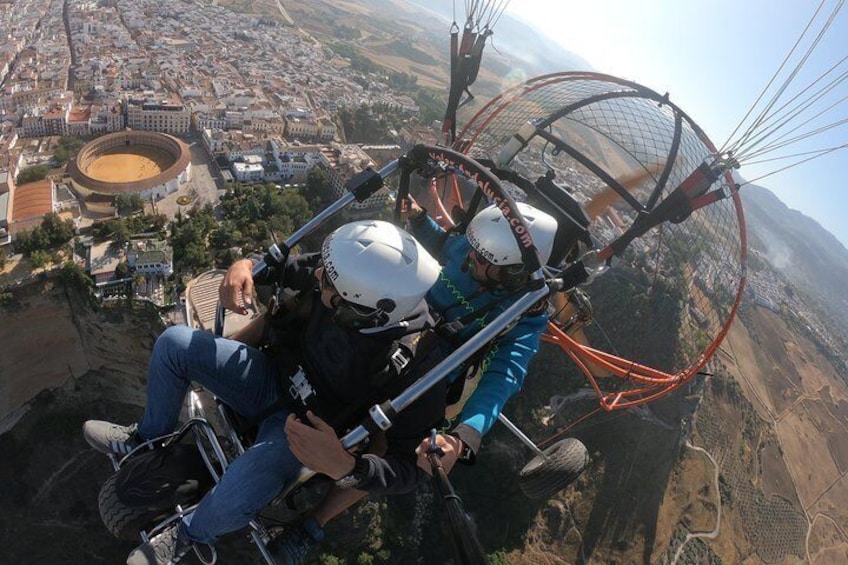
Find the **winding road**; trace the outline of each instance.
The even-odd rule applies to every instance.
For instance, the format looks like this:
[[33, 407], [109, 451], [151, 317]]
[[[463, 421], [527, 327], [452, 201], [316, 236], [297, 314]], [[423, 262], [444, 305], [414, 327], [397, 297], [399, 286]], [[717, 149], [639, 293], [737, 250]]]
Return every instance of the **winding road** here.
[[670, 565], [676, 565], [681, 554], [684, 548], [689, 541], [693, 539], [714, 539], [718, 537], [720, 529], [721, 519], [721, 498], [719, 488], [719, 468], [717, 463], [710, 453], [703, 448], [693, 445], [687, 440], [685, 444], [688, 448], [698, 451], [706, 455], [713, 464], [715, 473], [714, 482], [716, 497], [716, 505], [717, 511], [716, 524], [713, 530], [706, 532], [690, 532], [679, 546], [676, 551]]

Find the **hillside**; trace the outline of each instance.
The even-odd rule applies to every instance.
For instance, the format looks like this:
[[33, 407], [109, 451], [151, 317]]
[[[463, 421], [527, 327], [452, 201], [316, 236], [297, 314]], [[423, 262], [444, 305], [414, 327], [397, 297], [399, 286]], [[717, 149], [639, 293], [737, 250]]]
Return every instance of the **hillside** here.
[[845, 291], [845, 282], [848, 278], [848, 250], [833, 236], [812, 219], [798, 211], [789, 208], [767, 189], [756, 185], [745, 185], [740, 191], [749, 225], [749, 240], [751, 248], [763, 254], [769, 263], [797, 287], [813, 298], [821, 312], [830, 313], [830, 321], [838, 325], [843, 335], [848, 335], [848, 295]]
[[[338, 42], [351, 46], [359, 53], [384, 68], [417, 76], [417, 85], [434, 89], [437, 95], [446, 100], [449, 81], [449, 39], [453, 13], [461, 20], [465, 15], [462, 6], [443, 1], [367, 0], [349, 0], [343, 1], [316, 0], [309, 2], [282, 2], [291, 19], [291, 24], [280, 16], [283, 25], [293, 25], [304, 33], [326, 45]], [[479, 100], [486, 101], [511, 86], [532, 76], [569, 70], [591, 70], [591, 66], [580, 57], [561, 48], [551, 49], [551, 41], [509, 14], [504, 14], [494, 30], [495, 34], [486, 49], [479, 75], [471, 91]], [[276, 5], [272, 0], [223, 0], [219, 3], [234, 10], [278, 16]], [[462, 109], [465, 113], [480, 107], [476, 100]], [[461, 29], [465, 21], [457, 21]]]
[[150, 348], [161, 327], [158, 317], [144, 306], [105, 308], [96, 313], [57, 277], [15, 289], [13, 307], [1, 311], [0, 341], [5, 349], [0, 366], [5, 434], [0, 435], [0, 449], [5, 454], [0, 476], [5, 488], [0, 489], [0, 512], [4, 524], [0, 531], [4, 562], [37, 563], [115, 563], [124, 560], [126, 550], [116, 543], [100, 524], [96, 501], [100, 483], [109, 475], [108, 461], [90, 450], [81, 437], [81, 422], [90, 417], [137, 418], [144, 396], [143, 379]]

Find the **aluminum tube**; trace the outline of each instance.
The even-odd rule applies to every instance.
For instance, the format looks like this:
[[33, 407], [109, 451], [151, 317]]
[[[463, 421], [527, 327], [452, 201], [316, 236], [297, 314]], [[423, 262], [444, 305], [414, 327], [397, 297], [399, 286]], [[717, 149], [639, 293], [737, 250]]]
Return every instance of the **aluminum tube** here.
[[291, 250], [298, 242], [333, 215], [356, 199], [352, 193], [347, 193], [323, 210], [295, 232], [286, 240], [284, 245]]
[[[285, 245], [288, 249], [292, 249], [298, 242], [330, 217], [355, 200], [354, 193], [348, 192], [317, 215], [294, 233], [285, 241]], [[378, 172], [383, 180], [394, 174], [399, 170], [399, 161], [396, 159], [382, 167]]]
[[547, 457], [541, 449], [536, 446], [534, 442], [527, 436], [502, 413], [497, 417], [513, 434], [537, 455], [547, 460]]
[[[444, 359], [439, 364], [417, 380], [404, 391], [391, 401], [392, 408], [398, 413], [407, 407], [443, 379], [479, 349], [495, 337], [515, 319], [522, 314], [535, 303], [545, 297], [549, 292], [549, 288], [545, 286], [537, 290], [524, 295], [500, 314], [490, 323]], [[341, 439], [342, 443], [347, 450], [368, 437], [368, 431], [361, 425], [352, 430]], [[533, 279], [543, 278], [543, 274], [540, 270], [533, 274]]]
[[391, 405], [396, 412], [400, 412], [416, 400], [488, 342], [495, 337], [518, 317], [534, 304], [543, 298], [550, 292], [546, 286], [537, 290], [524, 295], [506, 309], [488, 325], [464, 343], [429, 372], [392, 400]]

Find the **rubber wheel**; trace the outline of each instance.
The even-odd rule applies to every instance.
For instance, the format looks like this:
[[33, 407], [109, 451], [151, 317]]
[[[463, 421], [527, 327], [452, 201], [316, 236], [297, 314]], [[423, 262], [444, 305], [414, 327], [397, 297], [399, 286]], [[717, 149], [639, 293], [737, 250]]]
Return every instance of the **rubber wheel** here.
[[544, 451], [545, 457], [538, 455], [525, 465], [519, 476], [519, 485], [524, 494], [531, 499], [547, 499], [564, 489], [577, 479], [589, 462], [589, 456], [586, 447], [578, 440], [574, 438], [567, 438], [552, 445]]
[[137, 507], [129, 506], [120, 501], [117, 495], [117, 490], [115, 485], [118, 474], [114, 473], [106, 480], [101, 488], [98, 499], [99, 509], [102, 521], [106, 527], [116, 538], [134, 541], [139, 541], [139, 533], [148, 526], [157, 522], [162, 513], [157, 511], [152, 511], [144, 507]]

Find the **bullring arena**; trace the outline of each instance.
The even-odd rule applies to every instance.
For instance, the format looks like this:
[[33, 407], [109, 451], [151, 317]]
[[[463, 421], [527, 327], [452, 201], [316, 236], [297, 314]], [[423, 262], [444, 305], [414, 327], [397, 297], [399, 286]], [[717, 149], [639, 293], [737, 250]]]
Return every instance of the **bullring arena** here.
[[191, 154], [188, 146], [177, 138], [163, 133], [127, 130], [97, 138], [84, 146], [71, 165], [71, 178], [76, 191], [84, 201], [88, 212], [110, 214], [114, 213], [114, 197], [119, 194], [136, 194], [145, 200], [157, 200], [178, 190], [182, 184], [189, 181], [191, 176]]

